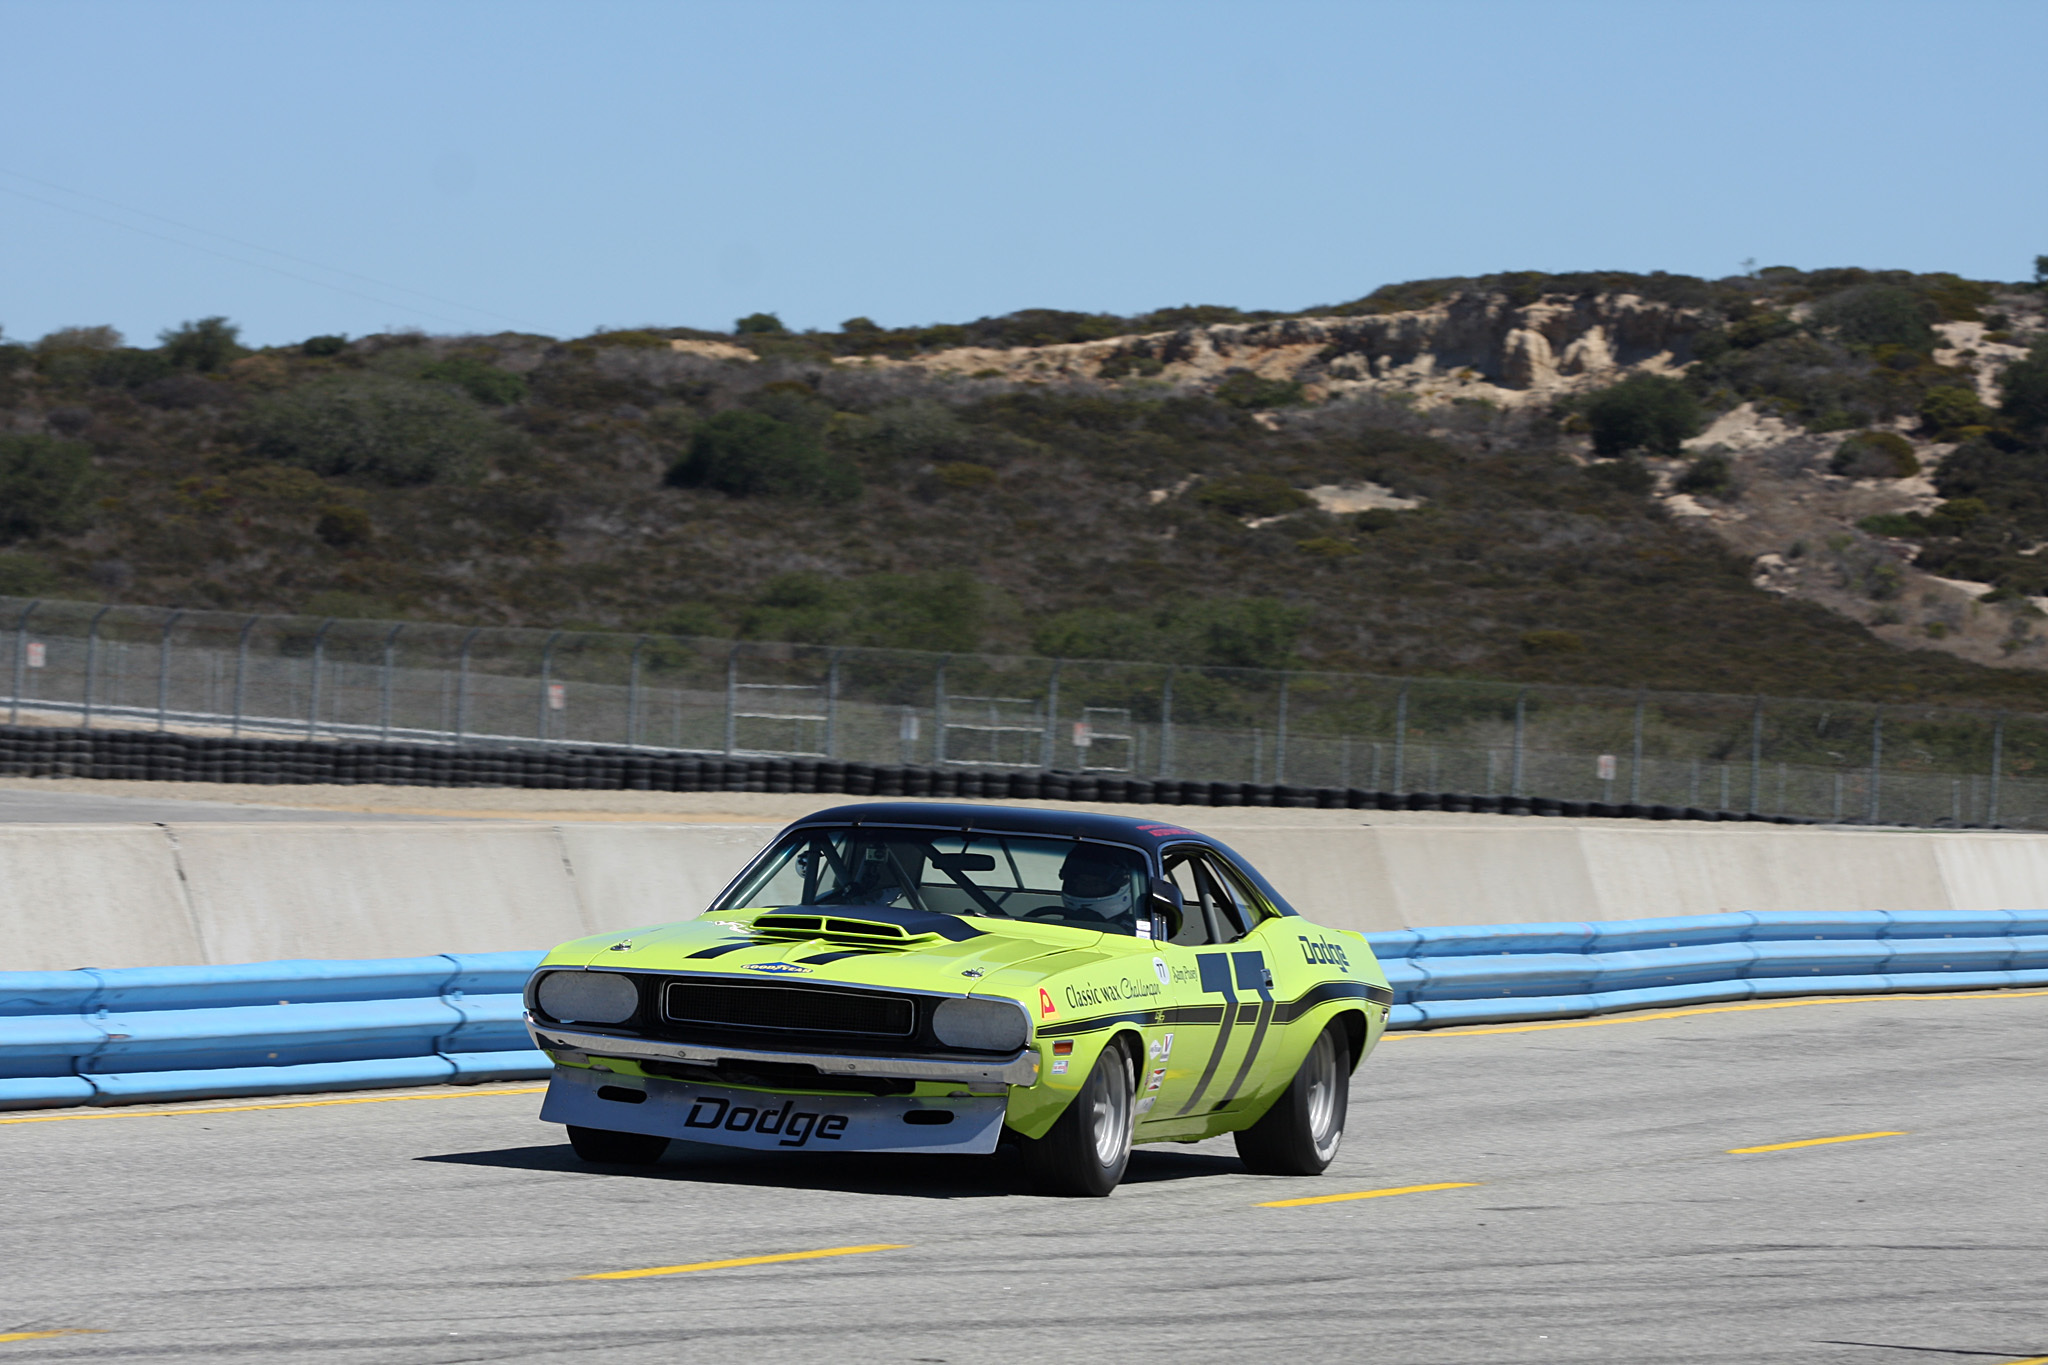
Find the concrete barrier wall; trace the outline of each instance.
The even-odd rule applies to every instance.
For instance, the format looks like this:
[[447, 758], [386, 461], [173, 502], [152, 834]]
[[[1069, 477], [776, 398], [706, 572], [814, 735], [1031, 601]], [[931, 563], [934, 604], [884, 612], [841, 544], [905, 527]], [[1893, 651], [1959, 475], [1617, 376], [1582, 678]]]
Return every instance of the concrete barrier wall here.
[[[771, 824], [465, 823], [0, 826], [0, 971], [248, 962], [296, 958], [376, 958], [545, 948], [564, 939], [694, 916], [776, 831]], [[1305, 914], [1334, 926], [1375, 933], [1424, 926], [1615, 920], [1774, 910], [1994, 910], [2048, 905], [2048, 836], [2011, 833], [1920, 833], [1742, 825], [1618, 827], [1508, 820], [1482, 825], [1229, 824], [1224, 813], [1200, 824], [1256, 863]]]

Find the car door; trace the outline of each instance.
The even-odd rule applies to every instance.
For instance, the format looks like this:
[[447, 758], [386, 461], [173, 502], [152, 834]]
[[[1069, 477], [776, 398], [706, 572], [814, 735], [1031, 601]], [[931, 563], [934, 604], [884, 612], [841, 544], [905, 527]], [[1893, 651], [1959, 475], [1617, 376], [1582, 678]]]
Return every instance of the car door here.
[[1181, 1117], [1198, 1080], [1208, 1071], [1222, 1016], [1220, 1005], [1201, 990], [1201, 957], [1215, 942], [1219, 914], [1213, 880], [1200, 864], [1201, 845], [1167, 847], [1162, 854], [1163, 875], [1179, 889], [1184, 906], [1181, 930], [1153, 946], [1166, 989], [1162, 1004], [1165, 1022], [1147, 1031], [1147, 1052], [1139, 1086], [1140, 1123], [1168, 1123]]
[[1189, 1114], [1241, 1108], [1253, 1097], [1261, 1059], [1276, 1039], [1275, 955], [1262, 928], [1271, 916], [1246, 877], [1216, 850], [1204, 846], [1194, 857], [1209, 888], [1213, 950], [1197, 954], [1198, 982], [1207, 1001], [1222, 1001], [1223, 1015], [1204, 1079], [1199, 1077], [1186, 1103]]
[[1263, 950], [1235, 948], [1259, 917], [1205, 844], [1169, 846], [1162, 854], [1165, 874], [1181, 891], [1185, 910], [1182, 929], [1160, 948], [1178, 991], [1169, 1056], [1150, 1060], [1145, 1089], [1156, 1085], [1149, 1120], [1197, 1120], [1236, 1101], [1250, 1059], [1255, 1058], [1272, 1021], [1270, 982]]

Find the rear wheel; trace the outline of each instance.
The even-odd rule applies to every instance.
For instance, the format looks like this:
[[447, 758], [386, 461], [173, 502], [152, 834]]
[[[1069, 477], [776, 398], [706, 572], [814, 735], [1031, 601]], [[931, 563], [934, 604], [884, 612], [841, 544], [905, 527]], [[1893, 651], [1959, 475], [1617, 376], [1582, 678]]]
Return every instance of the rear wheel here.
[[659, 1162], [670, 1141], [664, 1137], [575, 1126], [567, 1128], [570, 1142], [577, 1156], [584, 1161], [599, 1164], [650, 1165]]
[[1132, 1146], [1135, 1082], [1129, 1058], [1121, 1044], [1107, 1046], [1080, 1091], [1042, 1139], [1022, 1138], [1022, 1156], [1033, 1187], [1041, 1194], [1088, 1197], [1105, 1197], [1122, 1181]]
[[1348, 1110], [1349, 1048], [1340, 1024], [1334, 1021], [1316, 1039], [1297, 1074], [1267, 1114], [1250, 1127], [1233, 1134], [1237, 1150], [1246, 1167], [1255, 1173], [1277, 1175], [1319, 1175], [1332, 1163], [1341, 1142]]

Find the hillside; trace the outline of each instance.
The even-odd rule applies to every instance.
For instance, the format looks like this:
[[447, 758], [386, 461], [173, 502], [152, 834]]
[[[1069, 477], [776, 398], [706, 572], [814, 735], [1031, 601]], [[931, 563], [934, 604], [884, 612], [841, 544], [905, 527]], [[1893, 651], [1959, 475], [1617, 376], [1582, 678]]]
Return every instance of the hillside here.
[[132, 348], [104, 328], [75, 328], [0, 351], [0, 591], [179, 605], [977, 649], [1705, 689], [2036, 703], [2048, 532], [2048, 376], [2039, 291], [1939, 275], [1778, 269], [1743, 278], [1524, 274], [1410, 284], [1296, 316], [1196, 307], [1132, 318], [1048, 312], [894, 332], [855, 318], [836, 333], [791, 333], [759, 314], [730, 334], [654, 328], [581, 337], [383, 335], [249, 351], [215, 318]]

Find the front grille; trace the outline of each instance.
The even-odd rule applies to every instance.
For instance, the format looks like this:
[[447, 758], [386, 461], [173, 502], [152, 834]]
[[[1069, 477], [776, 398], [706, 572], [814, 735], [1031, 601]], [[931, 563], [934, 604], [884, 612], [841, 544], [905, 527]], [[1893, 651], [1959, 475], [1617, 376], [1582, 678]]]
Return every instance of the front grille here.
[[689, 980], [669, 982], [663, 995], [664, 1016], [672, 1023], [723, 1026], [740, 1029], [830, 1033], [888, 1037], [909, 1037], [915, 1030], [915, 1006], [910, 999], [896, 996], [776, 985]]

